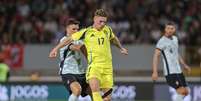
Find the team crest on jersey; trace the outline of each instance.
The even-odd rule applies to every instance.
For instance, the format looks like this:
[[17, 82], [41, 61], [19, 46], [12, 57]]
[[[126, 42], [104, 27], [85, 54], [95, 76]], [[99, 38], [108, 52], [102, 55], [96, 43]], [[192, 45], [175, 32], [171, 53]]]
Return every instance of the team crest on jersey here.
[[108, 34], [106, 30], [103, 30], [104, 34], [108, 37]]
[[170, 53], [173, 53], [173, 51], [174, 50], [170, 49]]
[[94, 33], [93, 35], [92, 33], [90, 37], [95, 37]]

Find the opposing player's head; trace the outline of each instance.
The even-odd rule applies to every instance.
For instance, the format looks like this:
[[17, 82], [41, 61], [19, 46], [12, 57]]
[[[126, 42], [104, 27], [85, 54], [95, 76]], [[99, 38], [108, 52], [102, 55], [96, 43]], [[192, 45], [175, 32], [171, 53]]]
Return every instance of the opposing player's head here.
[[102, 9], [99, 9], [95, 11], [93, 20], [94, 22], [93, 27], [94, 27], [99, 30], [101, 30], [105, 25], [107, 21], [107, 16], [108, 16], [106, 11]]
[[165, 30], [165, 35], [168, 36], [173, 36], [171, 35], [175, 34], [176, 30], [176, 26], [174, 22], [169, 22], [165, 25], [165, 29], [164, 32]]
[[65, 23], [65, 31], [68, 33], [66, 34], [70, 34], [70, 35], [78, 31], [79, 29], [79, 21], [76, 20], [71, 18], [72, 19], [68, 19]]

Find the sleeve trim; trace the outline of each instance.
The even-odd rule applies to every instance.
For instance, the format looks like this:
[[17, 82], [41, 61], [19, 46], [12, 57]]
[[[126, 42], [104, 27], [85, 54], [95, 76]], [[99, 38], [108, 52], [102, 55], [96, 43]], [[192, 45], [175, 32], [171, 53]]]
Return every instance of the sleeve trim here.
[[163, 50], [161, 49], [156, 47], [155, 49], [157, 49], [161, 51]]

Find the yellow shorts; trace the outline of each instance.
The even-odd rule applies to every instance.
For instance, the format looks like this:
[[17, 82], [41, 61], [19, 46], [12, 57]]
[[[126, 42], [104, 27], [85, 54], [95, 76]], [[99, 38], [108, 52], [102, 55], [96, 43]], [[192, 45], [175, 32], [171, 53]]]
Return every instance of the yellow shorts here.
[[92, 64], [88, 66], [86, 74], [86, 77], [87, 83], [89, 79], [93, 78], [97, 78], [100, 82], [100, 88], [112, 88], [113, 86], [113, 70], [112, 65], [96, 65]]

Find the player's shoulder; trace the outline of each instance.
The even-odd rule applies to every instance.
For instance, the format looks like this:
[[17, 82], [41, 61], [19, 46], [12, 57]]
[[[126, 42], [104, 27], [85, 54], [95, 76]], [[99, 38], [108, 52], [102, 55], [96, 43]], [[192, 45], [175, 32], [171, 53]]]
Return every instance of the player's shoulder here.
[[83, 28], [78, 31], [80, 32], [84, 32], [88, 29], [87, 28]]
[[63, 36], [60, 40], [59, 42], [63, 42], [62, 41], [67, 38], [67, 36]]
[[112, 33], [112, 29], [109, 25], [105, 25], [103, 29], [102, 29], [104, 33]]
[[105, 25], [104, 28], [105, 30], [109, 30], [109, 31], [113, 29], [108, 25]]
[[79, 35], [79, 41], [81, 38], [81, 40], [85, 38], [87, 34], [88, 36], [90, 32], [91, 34], [92, 28], [90, 25], [89, 27], [83, 28], [74, 34], [72, 35]]
[[93, 27], [92, 26], [88, 26], [90, 27], [82, 28], [80, 31], [84, 33], [88, 33], [92, 31], [93, 29]]
[[178, 37], [174, 35], [172, 36], [174, 40], [178, 40]]
[[158, 44], [160, 42], [164, 42], [166, 38], [164, 37], [166, 36], [161, 36], [159, 40], [158, 39]]

